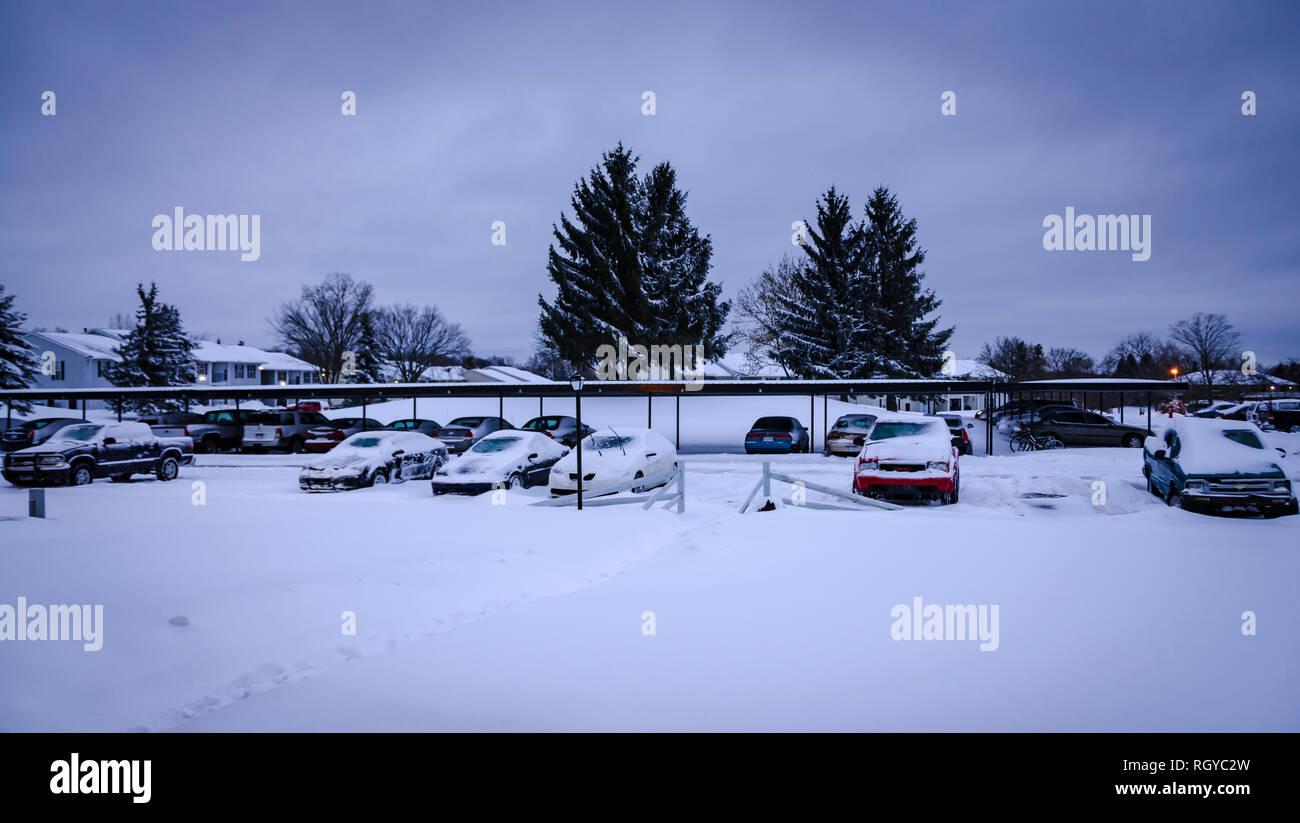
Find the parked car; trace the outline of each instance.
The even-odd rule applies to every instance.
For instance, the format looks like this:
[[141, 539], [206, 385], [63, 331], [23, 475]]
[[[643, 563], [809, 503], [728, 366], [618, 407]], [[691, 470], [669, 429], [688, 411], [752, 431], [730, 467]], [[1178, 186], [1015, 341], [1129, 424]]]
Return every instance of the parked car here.
[[436, 439], [420, 433], [409, 431], [374, 430], [358, 432], [338, 443], [328, 456], [312, 459], [300, 473], [299, 488], [306, 491], [341, 491], [431, 477], [450, 458], [446, 446]]
[[67, 426], [87, 422], [78, 418], [41, 418], [24, 421], [16, 421], [12, 427], [0, 434], [0, 449], [6, 452], [14, 451], [42, 443]]
[[881, 499], [937, 500], [942, 503], [958, 503], [960, 482], [959, 463], [960, 452], [953, 444], [953, 439], [946, 423], [934, 417], [889, 414], [881, 416], [873, 426], [857, 458], [853, 486], [855, 493]]
[[160, 437], [178, 437], [189, 436], [185, 432], [187, 425], [203, 422], [203, 415], [184, 411], [177, 411], [151, 415], [141, 415], [137, 421], [149, 425], [156, 435]]
[[400, 431], [415, 431], [435, 438], [442, 426], [434, 420], [415, 418], [391, 421], [385, 428]]
[[1271, 401], [1266, 404], [1265, 419], [1269, 427], [1277, 430], [1293, 433], [1300, 433], [1300, 399], [1284, 399]]
[[828, 433], [826, 439], [826, 453], [832, 455], [849, 456], [856, 455], [861, 449], [866, 435], [877, 418], [875, 414], [847, 414], [839, 417]]
[[442, 467], [432, 478], [432, 490], [435, 495], [450, 493], [477, 494], [496, 488], [532, 487], [546, 484], [549, 470], [568, 450], [559, 442], [538, 432], [509, 429], [502, 429], [482, 437], [465, 452]]
[[[560, 415], [547, 415], [533, 418], [522, 425], [519, 429], [529, 431], [537, 431], [560, 442], [564, 445], [570, 447], [575, 446], [578, 438], [577, 429], [577, 421], [575, 417]], [[588, 424], [583, 424], [583, 437], [597, 430]]]
[[49, 483], [63, 483], [69, 485], [88, 485], [97, 477], [109, 477], [120, 483], [139, 473], [154, 473], [159, 480], [170, 481], [178, 476], [180, 466], [193, 463], [192, 441], [188, 438], [158, 438], [147, 424], [135, 421], [106, 424], [81, 422], [64, 427], [41, 444], [5, 454], [3, 476], [12, 484], [22, 486]]
[[1269, 515], [1297, 514], [1297, 500], [1289, 480], [1277, 462], [1286, 456], [1284, 450], [1267, 448], [1261, 431], [1251, 423], [1220, 419], [1183, 418], [1174, 420], [1162, 436], [1151, 436], [1145, 442], [1143, 471], [1149, 492], [1163, 498], [1168, 505], [1194, 510], [1250, 509]]
[[1220, 412], [1238, 405], [1235, 401], [1215, 401], [1211, 403], [1201, 405], [1194, 409], [1190, 403], [1187, 407], [1187, 415], [1199, 418], [1214, 418], [1220, 416]]
[[215, 453], [222, 450], [234, 450], [241, 447], [245, 428], [259, 412], [258, 410], [240, 409], [222, 409], [205, 412], [202, 416], [202, 421], [184, 426], [183, 435], [193, 439], [195, 451], [201, 453]]
[[1068, 445], [1120, 446], [1132, 448], [1140, 448], [1148, 434], [1147, 428], [1118, 423], [1101, 414], [1074, 409], [1048, 409], [1043, 411], [1039, 421], [1024, 424], [1036, 436], [1053, 437]]
[[514, 428], [505, 420], [499, 417], [461, 417], [452, 420], [448, 425], [439, 430], [438, 438], [444, 442], [453, 454], [463, 453], [483, 437], [496, 431]]
[[[585, 437], [581, 443], [584, 497], [588, 492], [595, 494], [608, 493], [620, 486], [634, 484], [639, 480], [646, 480], [648, 484], [631, 486], [631, 490], [637, 492], [663, 484], [667, 474], [677, 467], [677, 450], [665, 437], [652, 429], [607, 427]], [[577, 453], [575, 449], [558, 461], [550, 471], [549, 483], [552, 497], [577, 492]]]
[[384, 425], [370, 418], [353, 417], [334, 418], [326, 424], [308, 429], [303, 447], [305, 451], [315, 453], [328, 452], [347, 438], [357, 433], [385, 429]]
[[762, 453], [806, 453], [811, 451], [811, 436], [798, 420], [792, 417], [778, 416], [760, 417], [753, 425], [745, 437], [745, 449], [747, 454]]
[[[1046, 408], [1056, 407], [1077, 408], [1076, 404], [1072, 401], [1033, 399], [1022, 400], [1014, 399], [994, 409], [991, 413], [993, 423], [997, 423], [1006, 418], [1013, 417], [1020, 419], [1030, 417]], [[990, 416], [989, 410], [982, 409], [976, 412], [975, 417], [982, 420]]]
[[952, 445], [958, 449], [961, 454], [968, 455], [973, 454], [973, 445], [967, 429], [974, 429], [974, 423], [966, 421], [960, 414], [954, 414], [940, 413], [935, 415], [944, 421], [948, 428], [952, 438]]
[[242, 443], [243, 448], [256, 450], [281, 449], [296, 453], [304, 452], [309, 430], [315, 427], [330, 425], [331, 421], [319, 412], [309, 411], [270, 410], [258, 413], [245, 425]]

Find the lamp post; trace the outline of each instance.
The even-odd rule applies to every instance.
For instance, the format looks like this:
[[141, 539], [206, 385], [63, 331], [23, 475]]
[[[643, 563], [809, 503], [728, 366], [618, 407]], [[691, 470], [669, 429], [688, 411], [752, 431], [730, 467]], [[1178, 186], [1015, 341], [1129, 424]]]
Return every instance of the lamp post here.
[[575, 411], [577, 436], [576, 455], [577, 489], [577, 509], [582, 510], [583, 473], [582, 466], [582, 451], [583, 427], [581, 415], [581, 393], [584, 383], [584, 379], [580, 373], [574, 373], [570, 379], [570, 384], [575, 394]]

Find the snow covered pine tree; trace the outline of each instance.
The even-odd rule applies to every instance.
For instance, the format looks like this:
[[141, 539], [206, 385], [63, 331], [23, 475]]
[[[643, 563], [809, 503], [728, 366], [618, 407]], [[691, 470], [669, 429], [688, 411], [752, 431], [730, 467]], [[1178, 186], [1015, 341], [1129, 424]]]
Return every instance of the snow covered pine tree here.
[[[114, 351], [123, 359], [109, 368], [108, 379], [113, 385], [123, 387], [162, 386], [180, 386], [193, 384], [197, 375], [192, 354], [194, 344], [185, 334], [178, 310], [174, 307], [157, 301], [157, 283], [152, 283], [147, 293], [141, 283], [136, 290], [142, 304], [136, 313], [136, 325]], [[155, 401], [151, 400], [113, 405], [146, 413], [178, 409], [182, 401]]]

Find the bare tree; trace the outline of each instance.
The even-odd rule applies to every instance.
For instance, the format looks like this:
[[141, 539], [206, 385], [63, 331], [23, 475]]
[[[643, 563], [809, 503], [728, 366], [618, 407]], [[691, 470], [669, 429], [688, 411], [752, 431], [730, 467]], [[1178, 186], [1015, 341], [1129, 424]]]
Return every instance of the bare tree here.
[[429, 367], [454, 363], [470, 353], [470, 342], [459, 325], [448, 322], [434, 306], [417, 307], [411, 303], [378, 310], [375, 315], [376, 341], [380, 358], [395, 369], [398, 379], [404, 382], [416, 382]]
[[1042, 377], [1047, 368], [1047, 360], [1041, 344], [1034, 344], [1017, 337], [996, 337], [993, 344], [985, 342], [976, 360], [1009, 375], [1016, 380], [1036, 379]]
[[327, 383], [338, 382], [344, 363], [345, 353], [354, 351], [361, 337], [363, 316], [372, 309], [372, 287], [344, 273], [331, 273], [317, 286], [304, 286], [299, 299], [283, 303], [269, 322], [274, 334], [299, 357], [321, 368]]
[[1076, 378], [1089, 376], [1095, 373], [1094, 362], [1090, 355], [1076, 348], [1062, 348], [1050, 348], [1046, 355], [1047, 374], [1052, 377], [1061, 378]]
[[739, 291], [733, 309], [733, 328], [731, 339], [736, 348], [743, 352], [746, 367], [752, 373], [758, 373], [767, 368], [780, 367], [786, 376], [790, 376], [788, 369], [777, 360], [776, 354], [781, 338], [778, 322], [778, 309], [801, 299], [795, 290], [794, 279], [801, 263], [794, 255], [786, 253], [774, 266], [770, 265], [754, 280]]
[[1192, 318], [1178, 321], [1170, 327], [1170, 338], [1184, 349], [1189, 362], [1202, 376], [1207, 395], [1212, 399], [1216, 370], [1229, 368], [1239, 353], [1240, 335], [1223, 314], [1198, 312]]

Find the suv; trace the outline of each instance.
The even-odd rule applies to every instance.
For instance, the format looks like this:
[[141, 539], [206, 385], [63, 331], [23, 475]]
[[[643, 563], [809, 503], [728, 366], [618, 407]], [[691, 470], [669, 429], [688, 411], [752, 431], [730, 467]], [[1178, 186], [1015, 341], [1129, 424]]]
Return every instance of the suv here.
[[1282, 399], [1262, 403], [1259, 412], [1269, 427], [1281, 431], [1296, 433], [1300, 432], [1300, 399]]
[[326, 425], [330, 425], [331, 421], [319, 412], [305, 411], [276, 410], [261, 412], [255, 415], [245, 427], [242, 442], [244, 448], [256, 451], [270, 448], [286, 450], [295, 453], [303, 453], [310, 428]]
[[188, 424], [184, 428], [184, 434], [193, 440], [196, 452], [215, 453], [220, 450], [232, 450], [240, 447], [243, 439], [244, 428], [261, 412], [257, 410], [239, 409], [220, 409], [204, 413], [201, 422]]

